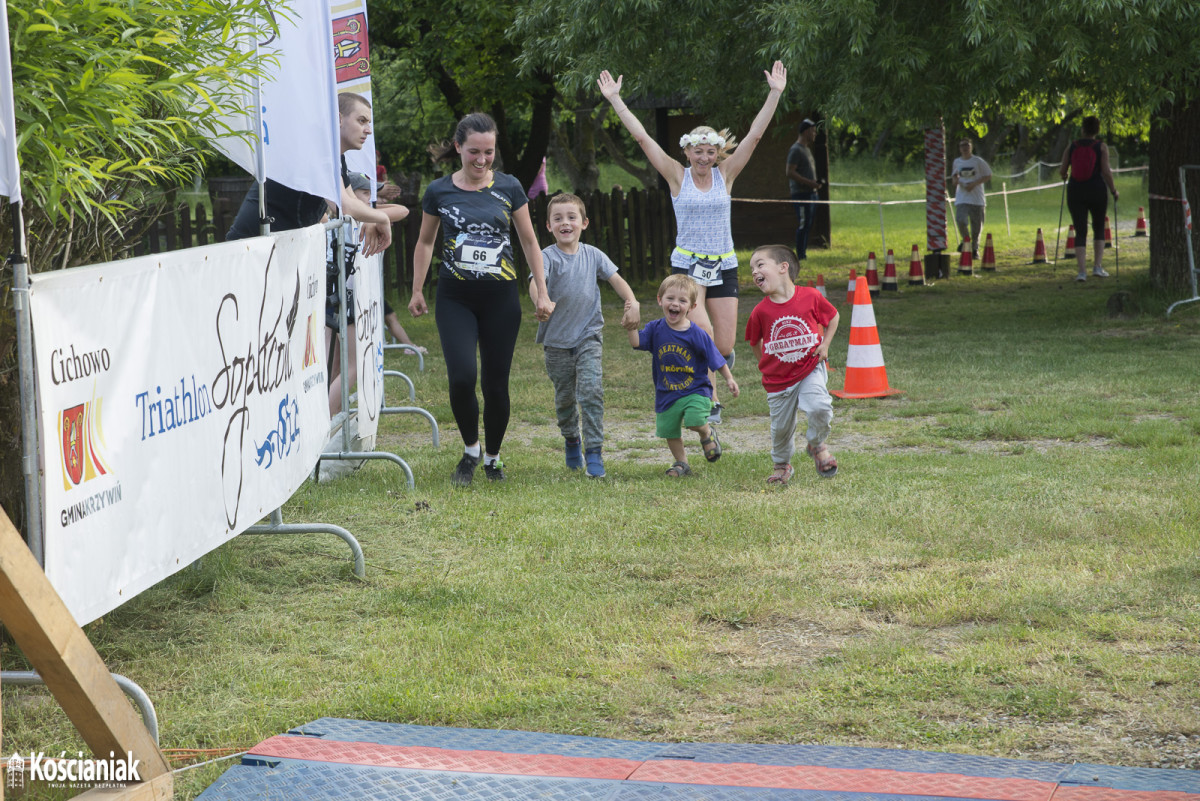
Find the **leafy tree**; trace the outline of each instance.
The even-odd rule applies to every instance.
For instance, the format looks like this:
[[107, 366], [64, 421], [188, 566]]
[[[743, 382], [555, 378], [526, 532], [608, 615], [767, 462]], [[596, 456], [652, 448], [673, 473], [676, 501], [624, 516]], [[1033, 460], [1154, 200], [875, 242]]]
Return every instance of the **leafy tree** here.
[[[1178, 166], [1200, 160], [1200, 6], [1192, 0], [1111, 0], [1084, 4], [1045, 0], [757, 0], [732, 8], [711, 0], [525, 0], [514, 25], [525, 44], [521, 63], [554, 69], [564, 89], [584, 87], [602, 67], [625, 73], [630, 94], [684, 91], [706, 115], [738, 109], [758, 94], [756, 64], [778, 57], [790, 68], [788, 96], [781, 105], [810, 109], [874, 131], [900, 121], [927, 126], [941, 118], [969, 120], [978, 112], [1024, 104], [1052, 111], [1051, 123], [1063, 123], [1073, 108], [1053, 109], [1065, 95], [1083, 98], [1106, 119], [1150, 120], [1150, 192], [1178, 197]], [[1177, 293], [1190, 287], [1179, 203], [1152, 200], [1151, 278], [1157, 286]]]
[[[509, 34], [515, 9], [511, 4], [472, 0], [406, 0], [381, 0], [371, 7], [371, 33], [373, 45], [385, 47], [384, 54], [406, 66], [412, 76], [410, 80], [388, 68], [408, 96], [419, 96], [420, 87], [429, 84], [437, 87], [454, 120], [474, 111], [487, 111], [496, 121], [498, 129], [497, 145], [503, 169], [517, 177], [525, 187], [535, 179], [546, 152], [557, 93], [553, 72], [539, 67], [518, 75], [513, 66], [523, 46]], [[437, 140], [447, 139], [453, 130], [453, 122], [435, 136]], [[385, 106], [379, 113], [390, 116], [393, 112]]]
[[[31, 270], [37, 271], [117, 258], [164, 206], [168, 191], [191, 179], [209, 152], [208, 138], [222, 133], [216, 113], [256, 69], [255, 59], [238, 48], [233, 32], [265, 33], [273, 23], [265, 0], [8, 0], [17, 133]], [[24, 480], [20, 471], [20, 423], [10, 270], [0, 275], [0, 443], [0, 502], [20, 526]], [[0, 226], [0, 241], [10, 252], [13, 244], [10, 225]]]

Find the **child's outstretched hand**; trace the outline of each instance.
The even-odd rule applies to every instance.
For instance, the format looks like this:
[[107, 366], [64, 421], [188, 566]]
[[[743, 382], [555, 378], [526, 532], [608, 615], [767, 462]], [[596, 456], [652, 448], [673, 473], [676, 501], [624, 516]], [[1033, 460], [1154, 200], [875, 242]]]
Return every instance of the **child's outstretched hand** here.
[[739, 387], [735, 379], [730, 375], [726, 380], [727, 387], [734, 398], [738, 397], [740, 393]]

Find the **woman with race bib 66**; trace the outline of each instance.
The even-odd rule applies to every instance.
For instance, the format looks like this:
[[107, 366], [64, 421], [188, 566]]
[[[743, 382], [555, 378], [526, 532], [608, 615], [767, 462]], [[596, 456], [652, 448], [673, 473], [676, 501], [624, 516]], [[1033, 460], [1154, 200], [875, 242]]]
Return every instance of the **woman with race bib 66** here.
[[[669, 184], [677, 225], [677, 242], [671, 256], [672, 273], [688, 273], [699, 286], [699, 300], [690, 318], [712, 336], [718, 350], [732, 367], [737, 324], [738, 300], [738, 262], [731, 233], [730, 196], [734, 182], [747, 163], [772, 118], [786, 85], [787, 71], [778, 60], [770, 72], [764, 71], [769, 88], [767, 98], [739, 146], [727, 129], [719, 132], [707, 126], [699, 126], [681, 138], [680, 145], [688, 164], [686, 168], [661, 148], [620, 98], [623, 75], [614, 80], [606, 69], [597, 80], [601, 93], [608, 100], [653, 167]], [[711, 422], [720, 422], [721, 405], [715, 399]]]
[[[470, 484], [481, 459], [488, 479], [496, 481], [505, 479], [499, 453], [509, 420], [509, 375], [521, 318], [519, 285], [511, 239], [514, 228], [532, 273], [537, 320], [547, 320], [554, 308], [546, 289], [541, 251], [529, 215], [527, 194], [515, 177], [491, 169], [496, 155], [496, 124], [488, 114], [476, 113], [464, 117], [457, 126], [453, 142], [430, 147], [435, 161], [458, 160], [461, 166], [453, 174], [432, 181], [422, 198], [422, 223], [415, 251], [413, 289], [409, 310], [415, 317], [429, 312], [423, 291], [439, 228], [441, 232], [439, 276], [435, 317], [447, 369], [450, 405], [464, 444], [464, 453], [453, 474], [453, 482], [462, 487]], [[479, 404], [476, 394], [477, 371], [483, 397], [484, 448], [479, 441]]]

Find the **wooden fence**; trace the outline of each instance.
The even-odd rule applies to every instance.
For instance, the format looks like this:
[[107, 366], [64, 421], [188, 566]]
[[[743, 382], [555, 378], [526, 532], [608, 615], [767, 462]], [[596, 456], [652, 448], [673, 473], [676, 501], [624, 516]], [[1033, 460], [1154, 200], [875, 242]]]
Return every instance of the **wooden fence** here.
[[[675, 220], [669, 193], [660, 189], [622, 191], [614, 189], [611, 193], [595, 192], [585, 198], [590, 225], [583, 233], [582, 240], [602, 250], [611, 258], [627, 281], [634, 285], [655, 282], [669, 273], [669, 256], [675, 240]], [[193, 212], [184, 203], [161, 217], [133, 247], [131, 255], [157, 253], [222, 242], [239, 206], [226, 198], [218, 197], [213, 200], [211, 218], [205, 206], [197, 204]], [[384, 255], [384, 288], [398, 290], [403, 297], [411, 289], [414, 253], [421, 222], [420, 209], [415, 207], [408, 218], [393, 225], [393, 244]], [[548, 198], [543, 194], [530, 204], [531, 218], [542, 248], [555, 241], [545, 224]], [[518, 241], [514, 241], [514, 253], [522, 270], [527, 267]], [[428, 282], [436, 283], [436, 269], [431, 269]]]

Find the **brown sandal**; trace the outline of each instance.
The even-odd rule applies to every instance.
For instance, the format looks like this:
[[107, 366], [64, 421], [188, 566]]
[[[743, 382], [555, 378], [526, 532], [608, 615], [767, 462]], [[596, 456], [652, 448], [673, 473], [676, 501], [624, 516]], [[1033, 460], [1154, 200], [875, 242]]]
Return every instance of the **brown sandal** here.
[[794, 469], [790, 463], [774, 464], [774, 472], [766, 478], [766, 483], [774, 485], [786, 486], [794, 473]]
[[836, 460], [830, 453], [826, 445], [823, 443], [814, 448], [810, 444], [806, 448], [807, 453], [814, 459], [816, 470], [821, 477], [828, 478], [832, 478], [837, 472], [838, 468]]

